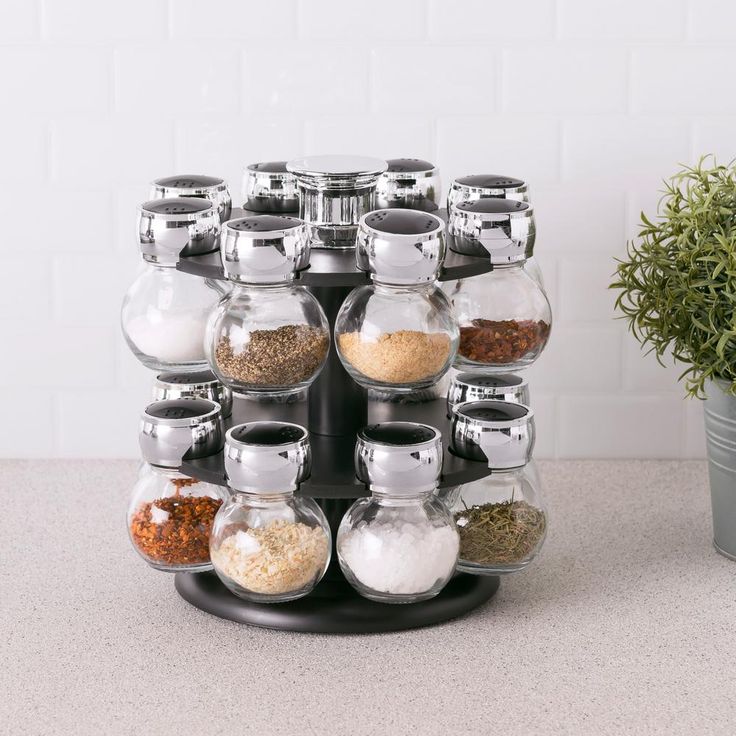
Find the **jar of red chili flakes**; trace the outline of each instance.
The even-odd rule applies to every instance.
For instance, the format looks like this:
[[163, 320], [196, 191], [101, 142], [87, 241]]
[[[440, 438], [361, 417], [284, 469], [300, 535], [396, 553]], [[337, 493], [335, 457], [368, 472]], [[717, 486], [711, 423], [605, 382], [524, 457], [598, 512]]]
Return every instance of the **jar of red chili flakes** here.
[[142, 416], [139, 438], [147, 472], [141, 472], [134, 488], [127, 516], [128, 532], [135, 549], [153, 568], [166, 571], [197, 571], [210, 569], [209, 540], [215, 515], [228, 494], [227, 488], [200, 481], [182, 474], [179, 470], [183, 457], [201, 457], [218, 452], [223, 444], [221, 409], [216, 402], [195, 398], [157, 401], [147, 407]]
[[[489, 274], [448, 284], [445, 288], [460, 326], [460, 342], [454, 364], [457, 368], [506, 372], [525, 368], [535, 361], [545, 347], [550, 334], [552, 318], [550, 304], [540, 283], [531, 276], [524, 266], [527, 259], [529, 240], [535, 232], [532, 208], [527, 203], [500, 199], [483, 199], [472, 202], [456, 204], [451, 211], [448, 228], [451, 247], [467, 253], [474, 247], [474, 253], [488, 255], [494, 268]], [[458, 242], [468, 247], [458, 248]]]

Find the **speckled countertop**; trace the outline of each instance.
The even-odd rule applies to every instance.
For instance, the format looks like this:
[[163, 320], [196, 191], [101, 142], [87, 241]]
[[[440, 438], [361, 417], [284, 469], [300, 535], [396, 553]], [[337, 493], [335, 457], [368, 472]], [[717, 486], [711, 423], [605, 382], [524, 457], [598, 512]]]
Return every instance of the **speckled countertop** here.
[[712, 550], [706, 468], [703, 462], [549, 462], [541, 464], [552, 519], [545, 551], [530, 570], [504, 579], [499, 594], [487, 605], [464, 618], [434, 628], [386, 635], [336, 637], [283, 633], [245, 627], [214, 618], [187, 605], [174, 591], [172, 577], [149, 569], [129, 547], [123, 517], [137, 466], [128, 461], [0, 462], [3, 546], [0, 558], [0, 734], [134, 734], [141, 736], [157, 734], [423, 734], [732, 734], [736, 733], [736, 565]]

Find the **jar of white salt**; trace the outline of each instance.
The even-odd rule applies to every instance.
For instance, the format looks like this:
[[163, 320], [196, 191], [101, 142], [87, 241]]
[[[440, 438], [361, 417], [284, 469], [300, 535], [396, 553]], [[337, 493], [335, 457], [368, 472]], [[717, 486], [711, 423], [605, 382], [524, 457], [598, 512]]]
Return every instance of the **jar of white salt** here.
[[132, 352], [146, 367], [156, 370], [200, 370], [207, 367], [204, 339], [208, 316], [223, 294], [211, 286], [204, 279], [178, 271], [176, 265], [180, 256], [200, 255], [215, 250], [219, 247], [220, 224], [218, 215], [211, 202], [203, 199], [180, 197], [146, 202], [139, 208], [139, 244], [145, 267], [127, 292], [122, 307], [121, 318], [123, 333]]
[[435, 496], [442, 465], [442, 446], [440, 432], [431, 426], [405, 422], [387, 422], [366, 427], [360, 431], [355, 453], [357, 477], [369, 486], [372, 496], [356, 501], [343, 518], [337, 534], [337, 552], [343, 574], [362, 596], [386, 603], [410, 603], [428, 599], [438, 594], [454, 574], [459, 552], [459, 537], [452, 517], [444, 503]]

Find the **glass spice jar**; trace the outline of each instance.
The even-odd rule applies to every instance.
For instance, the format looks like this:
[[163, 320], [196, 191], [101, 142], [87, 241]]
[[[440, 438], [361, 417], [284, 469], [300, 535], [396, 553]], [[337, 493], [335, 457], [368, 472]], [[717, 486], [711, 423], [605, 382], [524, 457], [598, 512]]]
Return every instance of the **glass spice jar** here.
[[388, 209], [369, 213], [361, 219], [356, 252], [357, 266], [370, 274], [373, 283], [353, 290], [345, 300], [336, 318], [335, 337], [338, 354], [344, 366], [356, 382], [370, 389], [408, 392], [431, 387], [445, 374], [454, 358], [458, 342], [458, 327], [446, 297], [434, 284], [444, 255], [444, 223], [433, 214], [405, 209]]
[[176, 265], [181, 254], [189, 256], [210, 252], [218, 247], [220, 230], [217, 214], [208, 200], [189, 198], [151, 200], [141, 206], [138, 217], [140, 250], [144, 261], [143, 270], [126, 293], [121, 310], [121, 323], [124, 336], [132, 352], [146, 367], [156, 370], [190, 371], [207, 368], [204, 342], [205, 329], [208, 315], [221, 296], [220, 292], [203, 279], [177, 270]]
[[179, 471], [183, 456], [202, 457], [217, 453], [223, 445], [220, 405], [207, 400], [188, 398], [154, 402], [147, 407], [142, 416], [139, 440], [145, 464], [138, 475], [127, 514], [127, 525], [130, 539], [137, 552], [155, 569], [166, 571], [197, 571], [210, 569], [209, 540], [215, 515], [227, 495], [227, 489], [188, 477]]
[[531, 209], [526, 203], [495, 199], [484, 199], [468, 204], [461, 203], [454, 208], [449, 227], [457, 245], [461, 237], [483, 250], [493, 265], [493, 270], [482, 276], [446, 284], [445, 288], [460, 326], [460, 339], [455, 365], [459, 370], [514, 371], [531, 365], [542, 352], [549, 338], [552, 318], [550, 305], [544, 290], [525, 270], [527, 238], [534, 229]]
[[459, 540], [453, 519], [444, 503], [435, 496], [442, 465], [441, 435], [434, 427], [406, 422], [387, 422], [366, 427], [359, 433], [355, 451], [356, 475], [370, 488], [371, 496], [357, 500], [344, 516], [338, 530], [336, 547], [341, 568], [346, 578], [363, 597], [385, 603], [412, 603], [436, 596], [454, 574], [459, 548]]
[[306, 387], [317, 377], [325, 362], [330, 344], [329, 327], [324, 313], [318, 301], [307, 289], [293, 284], [295, 272], [308, 264], [309, 248], [307, 227], [299, 218], [276, 215], [253, 215], [225, 223], [221, 252], [225, 274], [234, 287], [211, 313], [207, 327], [206, 343], [208, 360], [218, 379], [237, 394], [267, 393], [272, 395], [287, 394]]
[[293, 600], [307, 595], [323, 577], [331, 557], [331, 532], [323, 512], [313, 499], [295, 494], [299, 484], [310, 473], [311, 457], [307, 431], [298, 425], [281, 422], [262, 421], [239, 425], [227, 431], [225, 448], [225, 470], [232, 497], [220, 508], [215, 520], [210, 547], [214, 569], [225, 586], [238, 597], [259, 603], [275, 603]]
[[528, 566], [540, 551], [546, 537], [548, 516], [542, 497], [541, 481], [531, 457], [535, 436], [533, 414], [529, 407], [502, 401], [481, 401], [462, 404], [454, 409], [452, 450], [463, 458], [486, 461], [492, 474], [453, 489], [452, 499], [448, 501], [460, 535], [460, 555], [458, 570], [475, 574], [492, 575], [518, 571]]

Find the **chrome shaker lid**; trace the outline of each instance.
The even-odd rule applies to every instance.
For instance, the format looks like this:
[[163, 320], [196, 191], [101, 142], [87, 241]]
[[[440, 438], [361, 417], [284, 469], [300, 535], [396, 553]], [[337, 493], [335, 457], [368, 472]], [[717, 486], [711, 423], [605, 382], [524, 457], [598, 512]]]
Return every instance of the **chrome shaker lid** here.
[[396, 421], [369, 425], [359, 431], [355, 451], [356, 476], [374, 492], [407, 495], [432, 491], [438, 484], [442, 468], [443, 452], [440, 432], [432, 426], [417, 423]]
[[220, 382], [211, 370], [203, 370], [192, 372], [165, 372], [156, 376], [153, 388], [153, 397], [154, 401], [183, 398], [203, 398], [220, 404], [223, 417], [230, 417], [232, 409], [232, 391]]
[[497, 400], [529, 405], [529, 397], [528, 379], [516, 374], [460, 373], [452, 377], [447, 396], [448, 412], [451, 416], [454, 407], [462, 403], [470, 401]]
[[373, 281], [390, 284], [419, 284], [436, 280], [445, 252], [444, 222], [438, 217], [427, 212], [405, 209], [383, 209], [368, 213], [361, 218], [358, 229], [356, 248], [356, 262], [359, 269], [369, 272]]
[[406, 208], [432, 212], [440, 207], [441, 183], [438, 168], [433, 164], [425, 160], [413, 158], [400, 158], [387, 160], [388, 168], [379, 178], [376, 187], [376, 204], [378, 208]]
[[286, 161], [271, 161], [250, 164], [246, 167], [243, 178], [243, 190], [244, 208], [249, 211], [278, 213], [283, 212], [297, 212], [299, 207], [298, 193], [296, 179], [293, 173], [286, 170]]
[[396, 180], [413, 180], [430, 177], [438, 174], [439, 170], [435, 165], [425, 160], [414, 158], [398, 158], [387, 160], [388, 169], [381, 176], [381, 178]]
[[219, 247], [220, 225], [218, 216], [211, 202], [205, 199], [179, 197], [152, 200], [145, 202], [138, 209], [138, 229], [140, 250], [145, 260], [163, 265], [175, 265], [180, 256], [192, 256], [212, 252]]
[[532, 247], [536, 232], [533, 208], [526, 202], [493, 198], [486, 198], [454, 205], [448, 215], [448, 232], [451, 236], [450, 247], [458, 252], [475, 255], [488, 253], [494, 265], [502, 265], [526, 260]]
[[451, 183], [448, 193], [448, 200], [447, 204], [448, 210], [455, 204], [465, 201], [472, 201], [484, 198], [498, 198], [529, 202], [527, 183], [521, 179], [502, 175], [488, 174], [478, 174], [465, 176], [454, 179]]
[[474, 401], [456, 405], [453, 411], [451, 447], [454, 453], [466, 459], [487, 462], [489, 469], [508, 469], [522, 466], [530, 461], [535, 439], [535, 428], [533, 411], [526, 405], [495, 400], [488, 401]]
[[170, 468], [179, 468], [185, 453], [190, 458], [205, 457], [219, 452], [223, 446], [221, 407], [218, 403], [200, 398], [181, 398], [154, 402], [148, 405], [142, 414], [139, 431], [139, 443], [144, 460], [152, 465]]
[[301, 219], [292, 216], [263, 214], [236, 219], [225, 222], [221, 248], [221, 259], [226, 277], [234, 282], [254, 284], [269, 284], [286, 282], [293, 279], [295, 271], [305, 268], [309, 260], [309, 236], [307, 227]]
[[370, 187], [374, 185], [379, 177], [388, 167], [386, 161], [380, 159], [369, 157], [342, 155], [321, 155], [299, 158], [287, 162], [287, 170], [295, 175], [298, 183], [306, 188], [321, 190], [340, 190]]
[[212, 203], [219, 217], [221, 223], [230, 218], [232, 203], [231, 196], [226, 182], [221, 178], [204, 175], [180, 175], [156, 179], [152, 184], [151, 199], [160, 199], [178, 197], [185, 197], [200, 198], [208, 200]]
[[275, 421], [257, 421], [232, 427], [226, 434], [224, 457], [225, 471], [228, 485], [238, 491], [267, 494], [296, 490], [299, 483], [309, 476], [311, 469], [311, 451], [307, 430], [299, 425]]

